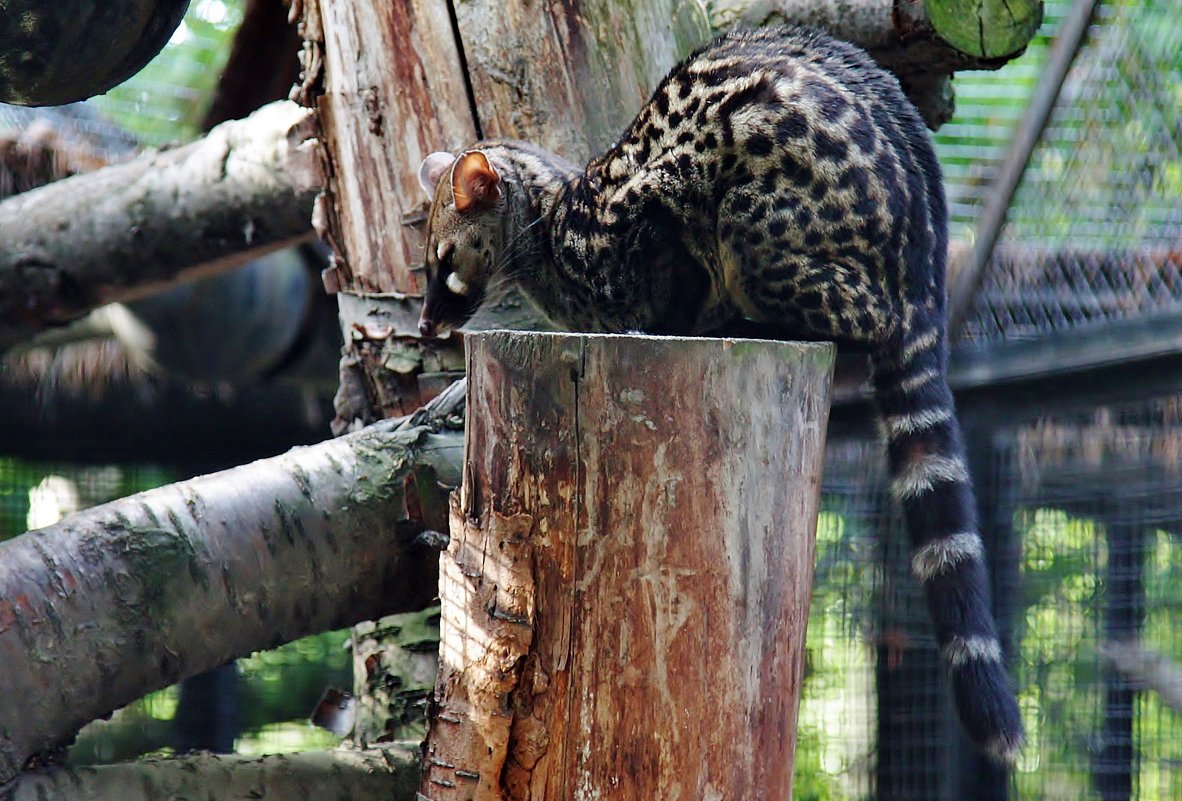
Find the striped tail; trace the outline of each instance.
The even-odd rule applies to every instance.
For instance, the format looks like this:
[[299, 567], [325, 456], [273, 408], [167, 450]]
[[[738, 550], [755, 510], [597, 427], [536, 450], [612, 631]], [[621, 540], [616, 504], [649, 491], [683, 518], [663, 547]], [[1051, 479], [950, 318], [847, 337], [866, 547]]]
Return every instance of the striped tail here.
[[977, 746], [1000, 763], [1013, 764], [1024, 738], [1018, 707], [1004, 664], [991, 610], [989, 587], [982, 542], [977, 530], [976, 506], [953, 400], [946, 376], [946, 344], [942, 325], [914, 331], [902, 348], [877, 353], [874, 359], [875, 390], [887, 437], [892, 493], [904, 511], [913, 551], [912, 572], [924, 587], [936, 636], [950, 675], [954, 699], [964, 727]]

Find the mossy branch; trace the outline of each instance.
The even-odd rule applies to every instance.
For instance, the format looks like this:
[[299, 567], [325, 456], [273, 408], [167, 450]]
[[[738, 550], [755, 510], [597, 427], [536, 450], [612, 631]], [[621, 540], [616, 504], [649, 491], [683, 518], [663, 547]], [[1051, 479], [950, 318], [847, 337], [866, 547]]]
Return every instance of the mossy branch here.
[[428, 605], [437, 593], [438, 551], [413, 541], [422, 525], [408, 518], [408, 477], [429, 468], [438, 479], [428, 489], [421, 480], [410, 485], [416, 493], [458, 483], [463, 435], [430, 422], [405, 429], [390, 420], [342, 438], [105, 504], [0, 544], [0, 664], [4, 665], [4, 692], [0, 694], [0, 783], [14, 778], [31, 757], [65, 746], [82, 725], [155, 690], [238, 657], [313, 633]]

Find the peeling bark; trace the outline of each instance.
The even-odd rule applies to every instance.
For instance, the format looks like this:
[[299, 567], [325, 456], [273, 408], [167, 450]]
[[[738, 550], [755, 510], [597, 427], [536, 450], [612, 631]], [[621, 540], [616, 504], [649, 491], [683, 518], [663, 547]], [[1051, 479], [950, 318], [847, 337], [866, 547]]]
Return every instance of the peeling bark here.
[[27, 772], [6, 789], [5, 801], [41, 801], [50, 797], [56, 801], [158, 801], [162, 799], [201, 799], [209, 801], [246, 801], [250, 799], [347, 798], [353, 801], [413, 801], [419, 778], [417, 749], [408, 744], [361, 751], [343, 749], [261, 757], [226, 756], [207, 754], [165, 759], [147, 759], [132, 763], [84, 768], [52, 768]]
[[[226, 271], [265, 253], [310, 239], [314, 186], [294, 185], [287, 164], [297, 152], [308, 112], [286, 101], [264, 107], [245, 120], [225, 123], [194, 143], [59, 181], [0, 201], [0, 350], [48, 327], [63, 324], [106, 302], [132, 300], [178, 282]], [[293, 130], [297, 141], [288, 142]]]
[[[303, 636], [396, 612], [425, 608], [436, 596], [437, 551], [411, 543], [421, 524], [407, 523], [409, 503], [407, 481], [413, 475], [433, 476], [452, 485], [458, 482], [459, 434], [421, 425], [399, 430], [392, 421], [346, 437], [233, 469], [171, 485], [100, 506], [0, 544], [0, 664], [4, 665], [4, 692], [0, 694], [0, 782], [13, 778], [29, 758], [65, 744], [82, 725], [149, 692], [232, 659]], [[414, 493], [438, 487], [420, 478]]]
[[432, 693], [438, 669], [438, 607], [434, 606], [420, 612], [401, 614], [353, 626], [352, 647], [354, 676], [355, 720], [351, 740], [360, 747], [392, 741], [413, 739], [420, 743], [425, 734], [426, 704]]
[[432, 801], [611, 798], [617, 801], [788, 798], [790, 791], [821, 467], [833, 346], [755, 341], [489, 332], [469, 339], [469, 408], [462, 498], [453, 503], [451, 542], [441, 562], [441, 665], [420, 793]]
[[[421, 405], [457, 374], [462, 358], [462, 339], [419, 340], [417, 326], [422, 290], [417, 272], [423, 260], [426, 199], [417, 181], [418, 164], [433, 150], [456, 150], [477, 139], [460, 52], [453, 32], [449, 3], [438, 0], [402, 0], [393, 3], [374, 0], [306, 0], [293, 6], [304, 38], [302, 85], [293, 94], [303, 103], [317, 108], [326, 190], [315, 200], [315, 230], [334, 248], [333, 266], [325, 271], [325, 288], [339, 296], [346, 341], [333, 431], [343, 431], [379, 418], [406, 414]], [[388, 318], [380, 325], [365, 317], [363, 309], [373, 306]]]

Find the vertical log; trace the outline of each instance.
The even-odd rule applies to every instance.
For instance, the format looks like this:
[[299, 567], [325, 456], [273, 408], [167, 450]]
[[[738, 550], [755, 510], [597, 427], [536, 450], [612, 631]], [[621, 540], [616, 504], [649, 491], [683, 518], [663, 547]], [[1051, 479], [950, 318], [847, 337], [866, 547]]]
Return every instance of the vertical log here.
[[454, 6], [483, 135], [527, 139], [580, 163], [600, 152], [620, 135], [668, 69], [711, 36], [709, 21], [703, 4], [678, 0], [585, 0], [540, 4], [526, 0], [467, 0]]
[[416, 293], [419, 288], [410, 267], [422, 261], [422, 240], [407, 218], [424, 205], [417, 179], [418, 164], [432, 150], [465, 147], [476, 135], [459, 54], [445, 0], [318, 0], [307, 0], [305, 14], [315, 14], [314, 31], [304, 28], [306, 37], [317, 37], [323, 63], [323, 91], [316, 100], [329, 168], [326, 213], [334, 245], [341, 260], [342, 286], [373, 292]]
[[423, 262], [425, 199], [416, 177], [421, 159], [434, 150], [457, 149], [475, 140], [477, 131], [447, 0], [305, 0], [295, 5], [304, 39], [302, 84], [295, 93], [301, 101], [318, 109], [324, 192], [317, 202], [312, 222], [334, 250], [333, 266], [325, 273], [326, 289], [337, 293], [346, 346], [337, 398], [335, 432], [383, 417], [409, 414], [448, 383], [437, 374], [458, 371], [463, 359], [459, 338], [419, 342], [417, 326], [422, 291], [416, 269]]
[[833, 358], [831, 345], [728, 340], [490, 332], [468, 338], [469, 396], [463, 495], [453, 502], [452, 540], [441, 561], [442, 657], [421, 794], [432, 801], [609, 798], [616, 800], [789, 799], [822, 456]]

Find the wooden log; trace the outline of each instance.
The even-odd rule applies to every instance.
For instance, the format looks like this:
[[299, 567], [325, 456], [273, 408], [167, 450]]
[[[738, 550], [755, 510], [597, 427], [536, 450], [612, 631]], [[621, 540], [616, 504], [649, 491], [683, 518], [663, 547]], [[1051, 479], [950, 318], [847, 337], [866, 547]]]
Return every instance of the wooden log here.
[[523, 0], [472, 0], [454, 5], [481, 130], [485, 137], [502, 136], [526, 139], [580, 163], [599, 153], [620, 135], [668, 69], [711, 36], [708, 18], [700, 4], [669, 0], [632, 0], [623, 12], [617, 0], [586, 0], [573, 4], [538, 4]]
[[0, 350], [24, 340], [47, 327], [63, 324], [104, 303], [133, 300], [177, 283], [224, 272], [274, 250], [311, 239], [310, 215], [316, 187], [294, 185], [289, 167], [299, 156], [299, 138], [308, 113], [287, 101], [266, 106], [244, 120], [225, 123], [189, 145], [67, 178], [17, 195], [0, 202]]
[[833, 356], [831, 344], [501, 332], [468, 338], [469, 411], [462, 497], [453, 499], [451, 542], [441, 561], [441, 665], [428, 741], [422, 795], [433, 801], [611, 798], [615, 801], [789, 798], [821, 466]]
[[27, 105], [58, 105], [79, 101], [104, 92], [134, 75], [162, 49], [183, 19], [189, 0], [112, 0], [100, 4], [70, 0], [5, 0], [0, 9], [0, 102]]
[[93, 766], [49, 766], [25, 772], [6, 788], [6, 801], [101, 801], [108, 798], [123, 801], [151, 801], [200, 798], [206, 801], [270, 798], [346, 798], [352, 801], [413, 801], [418, 781], [417, 754], [411, 744], [398, 743], [362, 750], [344, 748], [260, 756], [216, 754], [205, 752], [124, 763]]
[[420, 210], [424, 200], [417, 178], [418, 163], [433, 150], [454, 149], [470, 144], [476, 134], [447, 4], [438, 0], [411, 0], [393, 3], [380, 0], [306, 0], [301, 31], [314, 55], [305, 54], [303, 101], [314, 102], [319, 113], [327, 170], [327, 187], [322, 209], [334, 249], [339, 257], [340, 283], [343, 288], [372, 292], [417, 293], [419, 286], [411, 268], [422, 261], [422, 236], [408, 221], [408, 215]]
[[50, 752], [71, 740], [81, 726], [153, 691], [257, 650], [393, 612], [417, 610], [429, 604], [435, 591], [431, 547], [417, 542], [411, 507], [422, 509], [437, 481], [455, 481], [451, 455], [459, 450], [454, 435], [424, 426], [399, 430], [392, 421], [360, 433], [232, 469], [159, 488], [89, 509], [42, 529], [0, 543], [0, 665], [4, 665], [4, 692], [0, 694], [0, 785], [14, 777], [32, 756]]
[[292, 5], [304, 40], [302, 85], [293, 93], [302, 103], [317, 108], [326, 190], [317, 200], [312, 218], [319, 234], [334, 248], [333, 266], [324, 273], [327, 290], [341, 293], [340, 311], [346, 337], [334, 431], [338, 432], [385, 417], [409, 414], [447, 383], [430, 374], [457, 372], [463, 358], [460, 337], [419, 342], [417, 326], [422, 290], [417, 272], [424, 255], [425, 198], [416, 178], [419, 163], [433, 150], [460, 150], [478, 137], [448, 3], [444, 0], [305, 0]]

